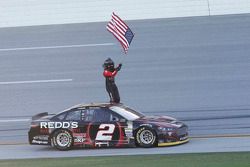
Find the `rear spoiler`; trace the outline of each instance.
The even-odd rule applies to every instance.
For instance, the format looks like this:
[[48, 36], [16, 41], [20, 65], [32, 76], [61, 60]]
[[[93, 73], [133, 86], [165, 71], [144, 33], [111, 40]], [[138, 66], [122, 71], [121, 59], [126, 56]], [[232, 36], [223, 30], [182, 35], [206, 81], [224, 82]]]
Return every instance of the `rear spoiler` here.
[[42, 112], [44, 113], [40, 113], [36, 115], [32, 116], [32, 120], [36, 120], [42, 117], [47, 116], [48, 116], [48, 112]]

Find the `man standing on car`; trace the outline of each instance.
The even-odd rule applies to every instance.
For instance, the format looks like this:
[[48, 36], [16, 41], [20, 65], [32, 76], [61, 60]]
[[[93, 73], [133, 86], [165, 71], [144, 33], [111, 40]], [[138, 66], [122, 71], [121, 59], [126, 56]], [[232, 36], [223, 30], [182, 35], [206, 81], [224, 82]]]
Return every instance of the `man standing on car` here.
[[110, 102], [113, 103], [120, 103], [120, 98], [118, 89], [115, 83], [115, 77], [120, 70], [122, 66], [122, 64], [119, 64], [115, 69], [113, 59], [109, 58], [105, 60], [103, 66], [104, 70], [103, 74], [106, 79], [106, 89], [108, 93], [110, 98]]

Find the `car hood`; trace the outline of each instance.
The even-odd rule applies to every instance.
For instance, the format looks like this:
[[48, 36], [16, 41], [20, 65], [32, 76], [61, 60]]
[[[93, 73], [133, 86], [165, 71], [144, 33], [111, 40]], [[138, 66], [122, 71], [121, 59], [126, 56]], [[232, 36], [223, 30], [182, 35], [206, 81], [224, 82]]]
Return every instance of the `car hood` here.
[[174, 118], [167, 116], [147, 116], [140, 118], [134, 121], [139, 122], [145, 124], [153, 124], [158, 126], [167, 127], [175, 127], [177, 128], [183, 125], [184, 124], [179, 121], [178, 121]]

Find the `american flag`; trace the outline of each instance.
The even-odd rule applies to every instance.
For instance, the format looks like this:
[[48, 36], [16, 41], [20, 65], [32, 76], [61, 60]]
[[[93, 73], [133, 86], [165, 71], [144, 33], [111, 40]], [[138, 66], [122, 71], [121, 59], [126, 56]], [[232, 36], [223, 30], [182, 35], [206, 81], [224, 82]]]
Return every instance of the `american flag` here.
[[113, 12], [112, 15], [111, 22], [110, 20], [107, 26], [107, 30], [112, 33], [121, 44], [125, 52], [126, 53], [127, 53], [129, 46], [134, 36], [133, 32], [131, 30], [122, 19]]

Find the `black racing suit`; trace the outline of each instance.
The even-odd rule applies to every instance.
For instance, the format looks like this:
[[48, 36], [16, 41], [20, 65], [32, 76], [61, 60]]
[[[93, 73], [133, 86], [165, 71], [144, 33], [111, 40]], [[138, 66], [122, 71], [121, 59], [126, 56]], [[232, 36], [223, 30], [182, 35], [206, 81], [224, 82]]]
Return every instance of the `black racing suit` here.
[[106, 89], [108, 93], [110, 98], [110, 102], [116, 103], [120, 103], [120, 98], [118, 89], [115, 83], [115, 77], [118, 72], [120, 69], [121, 68], [117, 68], [112, 70], [105, 69], [103, 73], [103, 74], [106, 79]]

